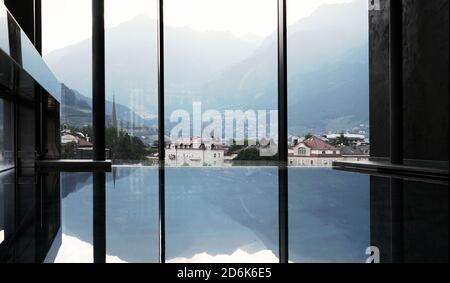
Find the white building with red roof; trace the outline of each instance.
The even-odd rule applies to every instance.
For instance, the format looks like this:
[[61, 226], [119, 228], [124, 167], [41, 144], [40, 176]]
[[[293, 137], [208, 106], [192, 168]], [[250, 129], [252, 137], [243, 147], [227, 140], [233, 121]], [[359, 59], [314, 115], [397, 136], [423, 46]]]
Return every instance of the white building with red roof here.
[[315, 136], [313, 136], [305, 140], [294, 145], [289, 151], [288, 161], [290, 166], [317, 167], [331, 167], [333, 161], [342, 161], [343, 159], [340, 149], [329, 144], [320, 138]]

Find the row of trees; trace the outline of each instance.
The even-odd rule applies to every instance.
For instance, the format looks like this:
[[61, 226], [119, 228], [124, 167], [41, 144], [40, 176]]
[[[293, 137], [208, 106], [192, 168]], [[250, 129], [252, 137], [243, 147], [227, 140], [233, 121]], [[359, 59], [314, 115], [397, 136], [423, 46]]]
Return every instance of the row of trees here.
[[[152, 150], [146, 146], [142, 140], [137, 137], [130, 135], [125, 131], [112, 127], [107, 127], [105, 134], [106, 149], [109, 149], [109, 158], [115, 163], [126, 163], [133, 162], [133, 163], [145, 161]], [[77, 144], [74, 142], [70, 142], [62, 146], [61, 154], [63, 159], [73, 159], [77, 158]], [[86, 136], [91, 137], [91, 143], [94, 143], [92, 127], [88, 126], [78, 129], [72, 126], [65, 126], [65, 128], [70, 130], [73, 133], [81, 133]]]
[[251, 147], [240, 151], [237, 156], [234, 160], [237, 161], [278, 161], [278, 154], [273, 156], [261, 156], [260, 151], [260, 149], [255, 147]]
[[110, 157], [113, 162], [128, 162], [126, 161], [138, 162], [145, 161], [147, 156], [149, 153], [145, 144], [137, 137], [129, 135], [126, 131], [120, 130], [112, 127], [106, 128], [105, 138], [106, 136], [106, 146], [110, 151]]

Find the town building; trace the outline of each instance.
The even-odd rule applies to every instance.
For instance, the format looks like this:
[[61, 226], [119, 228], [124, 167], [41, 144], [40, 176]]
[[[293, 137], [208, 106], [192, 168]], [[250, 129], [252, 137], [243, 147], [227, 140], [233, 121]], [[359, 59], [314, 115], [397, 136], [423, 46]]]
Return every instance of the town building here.
[[289, 165], [293, 166], [312, 167], [331, 167], [333, 161], [342, 161], [343, 159], [340, 149], [329, 144], [315, 135], [305, 140], [294, 145], [289, 151], [288, 159]]
[[166, 145], [165, 160], [165, 164], [168, 166], [190, 166], [194, 167], [207, 166], [225, 166], [225, 149], [222, 143], [211, 140], [203, 140], [198, 138], [196, 139], [192, 139], [184, 140], [172, 143]]
[[74, 143], [81, 147], [92, 147], [93, 145], [90, 141], [90, 137], [80, 132], [76, 132], [69, 129], [63, 129], [61, 132], [61, 144], [64, 145], [70, 143]]
[[90, 140], [90, 137], [80, 132], [76, 132], [72, 131], [69, 129], [63, 129], [61, 132], [61, 143], [63, 146], [72, 143], [76, 146], [76, 159], [92, 159], [93, 157], [93, 145]]
[[363, 145], [355, 146], [357, 145], [352, 145], [350, 146], [344, 146], [340, 147], [341, 153], [342, 156], [344, 161], [369, 161], [370, 155], [370, 146], [368, 145]]

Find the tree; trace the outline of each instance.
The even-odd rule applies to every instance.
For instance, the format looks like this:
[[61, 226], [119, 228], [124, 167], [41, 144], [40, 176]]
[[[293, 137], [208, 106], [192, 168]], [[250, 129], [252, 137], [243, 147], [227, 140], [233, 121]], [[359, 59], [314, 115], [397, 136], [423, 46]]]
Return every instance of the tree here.
[[[145, 161], [150, 153], [147, 149], [147, 146], [137, 137], [129, 135], [126, 131], [111, 127], [105, 129], [105, 147], [110, 150], [110, 158], [114, 163], [125, 162], [140, 162]], [[67, 159], [72, 159], [76, 158], [77, 152], [77, 145], [75, 142], [71, 142], [62, 146], [62, 158]], [[91, 138], [90, 142], [95, 143], [93, 139], [93, 130], [91, 125], [87, 125], [80, 129], [69, 125], [62, 126], [74, 133], [79, 132]]]
[[270, 156], [261, 156], [258, 148], [249, 148], [241, 151], [240, 151], [238, 155], [234, 160], [239, 161], [277, 161], [278, 159], [278, 155]]
[[146, 146], [138, 137], [131, 136], [125, 131], [121, 130], [111, 127], [106, 129], [105, 137], [106, 135], [106, 147], [110, 149], [110, 157], [115, 163], [123, 161], [125, 162], [128, 161], [140, 162], [145, 160], [148, 153]]
[[343, 145], [347, 146], [350, 145], [349, 139], [345, 137], [344, 133], [341, 133], [340, 136], [333, 140], [331, 143], [333, 146], [339, 146]]
[[234, 144], [229, 147], [229, 151], [230, 153], [234, 153], [240, 150], [245, 148], [247, 146], [243, 145], [238, 145]]

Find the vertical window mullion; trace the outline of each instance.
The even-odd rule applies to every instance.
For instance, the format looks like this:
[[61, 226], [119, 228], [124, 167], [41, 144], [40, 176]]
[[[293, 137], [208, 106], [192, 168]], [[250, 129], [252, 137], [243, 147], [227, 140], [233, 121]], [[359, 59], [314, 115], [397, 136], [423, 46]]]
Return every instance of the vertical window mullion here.
[[157, 41], [158, 59], [158, 130], [159, 168], [159, 211], [159, 228], [160, 232], [159, 236], [160, 244], [160, 262], [165, 264], [165, 166], [165, 134], [164, 136], [165, 128], [164, 120], [165, 116], [165, 108], [164, 95], [165, 91], [164, 80], [164, 22], [164, 0], [158, 0], [158, 25], [157, 29], [158, 35]]
[[286, 0], [278, 0], [278, 146], [279, 162], [287, 162], [288, 156], [288, 146], [287, 141], [288, 133], [287, 126], [288, 128], [287, 113], [287, 34], [286, 11]]
[[288, 263], [289, 259], [288, 236], [288, 170], [287, 166], [288, 156], [288, 146], [287, 139], [288, 135], [287, 106], [287, 33], [286, 10], [286, 0], [278, 0], [278, 151], [280, 164], [278, 170], [278, 185], [279, 189], [278, 194], [279, 239], [279, 259], [280, 263]]

